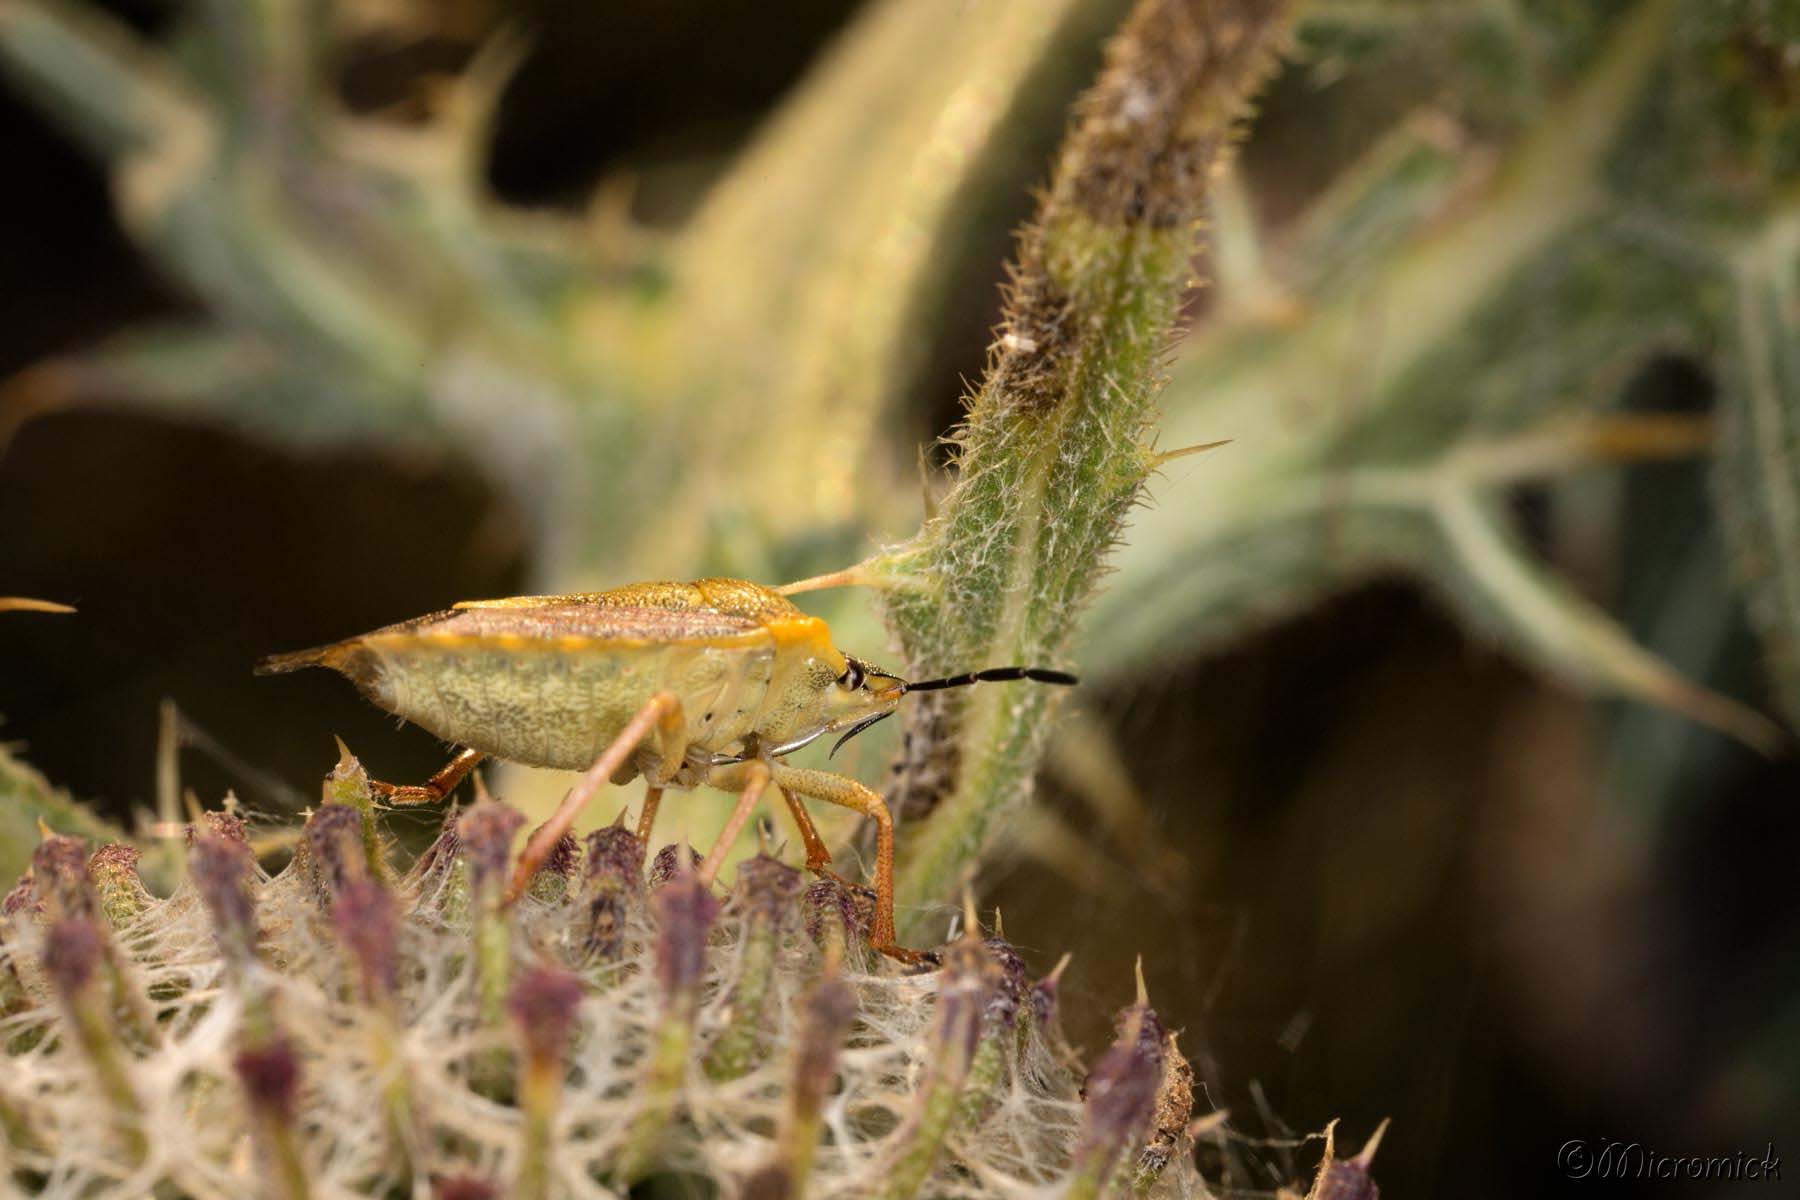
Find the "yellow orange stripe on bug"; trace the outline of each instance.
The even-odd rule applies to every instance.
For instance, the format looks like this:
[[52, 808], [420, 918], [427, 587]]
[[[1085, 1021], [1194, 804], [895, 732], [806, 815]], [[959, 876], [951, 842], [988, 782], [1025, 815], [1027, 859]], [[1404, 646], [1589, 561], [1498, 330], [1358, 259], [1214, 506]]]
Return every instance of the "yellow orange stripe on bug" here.
[[849, 777], [786, 765], [784, 757], [830, 733], [842, 742], [894, 712], [907, 693], [1018, 679], [1072, 685], [1069, 674], [1037, 667], [1002, 667], [912, 683], [837, 649], [825, 621], [802, 612], [776, 590], [737, 579], [639, 583], [601, 592], [474, 601], [319, 648], [270, 657], [258, 665], [259, 674], [325, 666], [347, 676], [371, 702], [464, 749], [424, 786], [375, 785], [395, 804], [439, 802], [484, 757], [588, 773], [524, 850], [514, 876], [515, 893], [601, 785], [643, 777], [656, 798], [665, 790], [712, 786], [741, 793], [734, 828], [770, 782], [784, 795], [800, 827], [809, 870], [825, 874], [831, 859], [798, 798], [820, 800], [859, 811], [877, 823], [876, 909], [870, 938], [880, 952], [910, 962], [922, 957], [894, 941], [892, 824], [882, 797]]

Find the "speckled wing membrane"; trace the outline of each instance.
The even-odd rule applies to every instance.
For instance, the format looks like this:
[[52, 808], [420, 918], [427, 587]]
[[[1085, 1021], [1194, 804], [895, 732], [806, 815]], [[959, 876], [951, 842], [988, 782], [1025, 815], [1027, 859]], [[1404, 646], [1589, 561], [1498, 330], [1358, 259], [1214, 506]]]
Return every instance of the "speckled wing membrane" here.
[[557, 599], [535, 606], [470, 606], [444, 611], [384, 628], [357, 639], [371, 641], [391, 637], [451, 643], [461, 639], [538, 641], [563, 647], [580, 640], [659, 644], [736, 638], [759, 631], [763, 626], [756, 619], [713, 611], [636, 607], [613, 607]]

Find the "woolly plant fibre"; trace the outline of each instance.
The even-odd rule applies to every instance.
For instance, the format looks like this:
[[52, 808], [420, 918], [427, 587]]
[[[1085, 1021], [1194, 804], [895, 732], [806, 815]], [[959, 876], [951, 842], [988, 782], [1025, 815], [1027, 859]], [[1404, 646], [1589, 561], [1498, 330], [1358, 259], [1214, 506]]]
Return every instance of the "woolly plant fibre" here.
[[522, 815], [490, 797], [448, 817], [438, 840], [399, 875], [362, 767], [346, 755], [282, 871], [261, 870], [237, 815], [207, 812], [185, 830], [186, 877], [166, 899], [153, 896], [138, 877], [136, 849], [47, 836], [5, 903], [0, 935], [0, 1033], [9, 1053], [0, 1086], [8, 1194], [68, 1197], [302, 1195], [612, 1196], [653, 1175], [700, 1176], [728, 1195], [906, 1196], [1207, 1195], [1190, 1155], [1191, 1069], [1143, 996], [1119, 1013], [1116, 1042], [1087, 1070], [1058, 1032], [1056, 972], [1034, 981], [1017, 951], [968, 925], [928, 969], [905, 969], [866, 951], [868, 895], [829, 877], [813, 882], [766, 852], [742, 864], [728, 893], [698, 876], [699, 855], [671, 845], [653, 855], [622, 823], [562, 843], [514, 904], [503, 896]]

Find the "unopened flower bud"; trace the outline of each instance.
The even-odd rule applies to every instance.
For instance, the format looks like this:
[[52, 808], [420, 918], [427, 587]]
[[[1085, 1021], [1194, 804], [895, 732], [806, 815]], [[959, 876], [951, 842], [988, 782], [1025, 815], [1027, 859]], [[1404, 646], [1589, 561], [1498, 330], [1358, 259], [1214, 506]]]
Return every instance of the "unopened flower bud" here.
[[477, 894], [495, 894], [506, 885], [513, 841], [525, 818], [518, 810], [494, 800], [486, 800], [478, 803], [460, 818], [456, 832], [462, 855], [469, 868], [472, 886]]
[[614, 961], [624, 953], [628, 925], [633, 908], [642, 902], [644, 890], [642, 869], [643, 844], [632, 831], [619, 824], [593, 831], [586, 840], [584, 871], [584, 896], [587, 910], [583, 949], [588, 956], [606, 962]]
[[153, 899], [143, 885], [137, 869], [141, 853], [134, 847], [117, 843], [109, 843], [96, 850], [87, 863], [88, 874], [98, 895], [100, 908], [108, 923], [116, 927], [132, 920], [145, 911]]
[[361, 878], [368, 873], [364, 847], [362, 814], [352, 807], [340, 804], [325, 804], [314, 812], [306, 824], [306, 837], [320, 888], [324, 895], [336, 895], [351, 880]]
[[301, 1069], [298, 1056], [292, 1044], [279, 1034], [254, 1045], [245, 1047], [234, 1056], [233, 1065], [251, 1106], [260, 1113], [285, 1123], [294, 1116], [301, 1079]]
[[1134, 1153], [1141, 1146], [1152, 1117], [1163, 1078], [1165, 1032], [1155, 1011], [1146, 1004], [1137, 1004], [1124, 1009], [1117, 1020], [1117, 1037], [1092, 1071], [1083, 1088], [1085, 1111], [1083, 1129], [1075, 1156], [1077, 1172], [1096, 1171], [1103, 1177], [1124, 1153]]
[[243, 819], [234, 813], [219, 811], [207, 811], [200, 814], [200, 822], [186, 826], [185, 837], [188, 845], [192, 846], [197, 838], [209, 834], [235, 841], [247, 843], [247, 828]]
[[245, 842], [209, 833], [194, 838], [189, 857], [190, 878], [212, 918], [216, 938], [227, 959], [244, 962], [254, 955], [259, 936], [250, 886], [255, 863]]
[[349, 881], [339, 891], [332, 905], [331, 916], [340, 941], [356, 963], [364, 996], [372, 1000], [384, 998], [394, 993], [398, 971], [398, 915], [395, 901], [387, 889], [374, 879], [364, 877]]
[[78, 996], [93, 979], [103, 956], [104, 948], [99, 931], [92, 919], [85, 917], [64, 917], [52, 923], [46, 935], [43, 953], [43, 967], [59, 993], [66, 999]]
[[433, 1200], [500, 1200], [500, 1191], [497, 1185], [482, 1177], [466, 1174], [435, 1178], [432, 1183]]
[[657, 977], [665, 996], [696, 995], [704, 972], [706, 947], [711, 927], [718, 911], [718, 903], [692, 870], [679, 873], [672, 881], [655, 893], [652, 902], [656, 912], [658, 931], [655, 950]]
[[562, 968], [540, 965], [524, 971], [514, 985], [507, 1001], [508, 1010], [517, 1025], [529, 1059], [540, 1064], [552, 1065], [560, 1063], [565, 1053], [578, 1016], [583, 990], [580, 978]]
[[32, 869], [38, 897], [52, 918], [97, 916], [87, 868], [87, 852], [82, 839], [64, 835], [54, 835], [42, 841], [33, 852]]
[[[647, 886], [652, 891], [662, 888], [674, 880], [680, 872], [682, 847], [670, 843], [658, 851], [652, 860], [647, 879]], [[697, 871], [704, 861], [702, 856], [691, 848], [686, 848], [687, 868], [689, 872]]]
[[750, 920], [779, 929], [791, 911], [795, 899], [802, 892], [803, 878], [797, 869], [765, 854], [759, 854], [739, 865], [730, 903], [732, 911]]

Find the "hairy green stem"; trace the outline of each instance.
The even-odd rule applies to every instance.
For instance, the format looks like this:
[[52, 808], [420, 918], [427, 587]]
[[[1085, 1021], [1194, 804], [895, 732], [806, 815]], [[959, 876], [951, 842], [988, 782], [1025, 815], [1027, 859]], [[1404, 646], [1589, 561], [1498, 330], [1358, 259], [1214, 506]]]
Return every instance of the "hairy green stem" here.
[[[916, 539], [885, 556], [887, 618], [916, 670], [937, 673], [1014, 662], [1053, 663], [1065, 658], [1081, 611], [1155, 458], [1144, 439], [1161, 379], [1160, 360], [1190, 276], [1195, 231], [1215, 164], [1229, 144], [1249, 96], [1270, 70], [1286, 26], [1286, 6], [1278, 0], [1238, 0], [1223, 4], [1144, 0], [1110, 48], [1106, 68], [1081, 103], [1049, 192], [1024, 236], [996, 349], [959, 433], [956, 487]], [[1025, 799], [1042, 743], [1049, 699], [1041, 688], [979, 690], [952, 709], [961, 757], [953, 792], [908, 853], [898, 892], [903, 912], [941, 898], [986, 848], [1004, 814]]]

